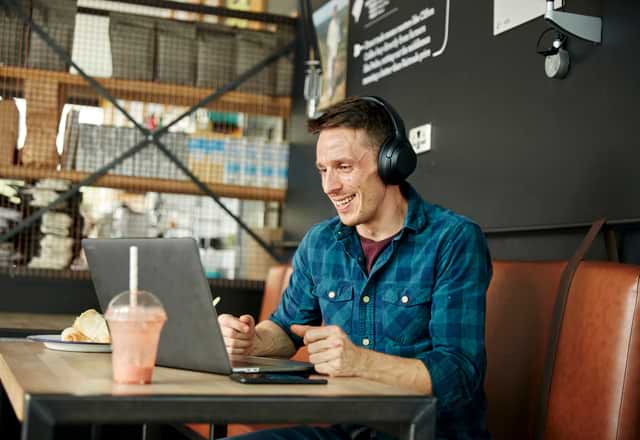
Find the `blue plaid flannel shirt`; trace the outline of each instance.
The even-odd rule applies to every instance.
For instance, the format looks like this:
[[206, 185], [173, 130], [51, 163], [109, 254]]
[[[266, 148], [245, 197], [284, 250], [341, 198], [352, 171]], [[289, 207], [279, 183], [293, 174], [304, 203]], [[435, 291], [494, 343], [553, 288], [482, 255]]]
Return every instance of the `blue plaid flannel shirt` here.
[[431, 376], [434, 395], [438, 398], [437, 438], [472, 439], [490, 438], [485, 426], [486, 400], [483, 387], [486, 365], [486, 357], [484, 341], [486, 291], [492, 275], [491, 259], [483, 234], [478, 225], [468, 219], [436, 205], [426, 203], [408, 183], [400, 187], [408, 201], [408, 210], [402, 230], [377, 258], [368, 277], [364, 266], [365, 262], [356, 228], [344, 226], [337, 216], [312, 227], [302, 241], [293, 259], [293, 274], [280, 304], [270, 319], [284, 329], [298, 348], [303, 344], [302, 339], [290, 332], [290, 324], [339, 325], [358, 346], [393, 355], [418, 359], [424, 362]]

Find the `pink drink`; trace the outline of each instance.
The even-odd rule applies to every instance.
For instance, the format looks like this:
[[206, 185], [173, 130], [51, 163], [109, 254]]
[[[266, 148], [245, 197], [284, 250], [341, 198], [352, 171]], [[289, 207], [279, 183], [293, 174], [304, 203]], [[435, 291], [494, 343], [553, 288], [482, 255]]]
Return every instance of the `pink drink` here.
[[143, 316], [139, 316], [140, 320], [109, 320], [109, 326], [111, 333], [112, 345], [113, 380], [118, 383], [131, 384], [147, 384], [151, 382], [153, 368], [155, 363], [160, 333], [166, 319], [165, 313], [161, 309], [157, 311], [149, 310], [141, 311]]
[[[113, 377], [114, 382], [124, 384], [146, 384], [151, 383], [152, 374], [156, 359], [157, 351], [161, 330], [167, 318], [164, 309], [154, 296], [147, 292], [138, 292], [139, 297], [142, 301], [133, 307], [128, 302], [128, 297], [122, 294], [112, 300], [105, 316], [108, 322], [111, 334]], [[151, 296], [145, 299], [145, 295]]]

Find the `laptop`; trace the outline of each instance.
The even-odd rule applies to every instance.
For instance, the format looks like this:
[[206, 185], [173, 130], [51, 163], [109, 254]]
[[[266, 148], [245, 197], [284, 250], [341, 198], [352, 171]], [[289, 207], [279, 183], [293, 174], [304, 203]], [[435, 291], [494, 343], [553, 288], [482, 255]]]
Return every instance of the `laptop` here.
[[81, 240], [101, 309], [105, 311], [111, 299], [129, 288], [129, 246], [138, 246], [138, 260], [139, 288], [154, 293], [163, 304], [168, 317], [161, 334], [156, 364], [161, 366], [223, 374], [240, 373], [309, 373], [313, 371], [313, 364], [284, 359], [250, 356], [228, 355], [218, 321], [209, 285], [203, 270], [196, 241], [191, 238], [118, 238], [114, 239], [87, 239]]

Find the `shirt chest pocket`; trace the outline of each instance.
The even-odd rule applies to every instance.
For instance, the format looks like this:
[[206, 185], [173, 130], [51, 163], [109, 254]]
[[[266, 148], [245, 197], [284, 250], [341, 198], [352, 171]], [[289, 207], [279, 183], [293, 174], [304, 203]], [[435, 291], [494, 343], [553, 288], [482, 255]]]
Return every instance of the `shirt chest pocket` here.
[[431, 315], [431, 289], [423, 286], [404, 286], [402, 287], [387, 287], [382, 294], [383, 309], [382, 314], [382, 324], [384, 336], [400, 344], [413, 344], [428, 337], [429, 333], [428, 327]]
[[352, 329], [353, 299], [353, 284], [345, 282], [328, 281], [320, 283], [312, 293], [317, 297], [321, 310], [323, 320], [325, 325], [334, 325], [338, 326], [346, 333], [350, 336]]

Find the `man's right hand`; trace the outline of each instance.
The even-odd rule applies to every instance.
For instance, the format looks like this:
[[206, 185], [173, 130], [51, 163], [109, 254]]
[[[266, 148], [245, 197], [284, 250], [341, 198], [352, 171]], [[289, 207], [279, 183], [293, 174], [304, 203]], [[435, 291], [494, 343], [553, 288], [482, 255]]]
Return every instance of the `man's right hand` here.
[[227, 351], [230, 354], [237, 354], [248, 355], [252, 353], [254, 346], [256, 336], [255, 325], [255, 321], [251, 315], [242, 315], [239, 318], [229, 314], [220, 314], [218, 318]]

